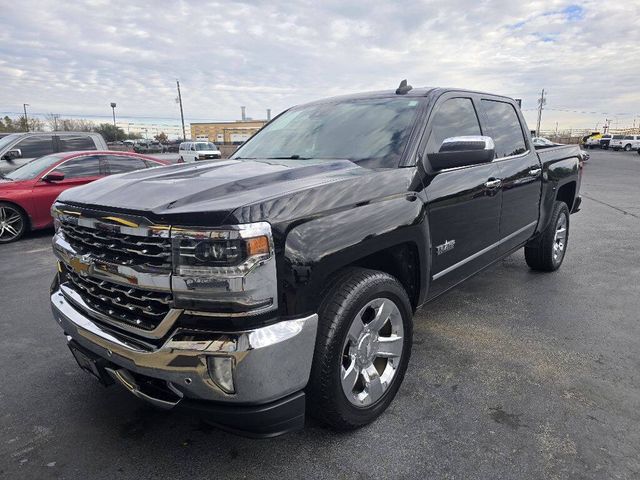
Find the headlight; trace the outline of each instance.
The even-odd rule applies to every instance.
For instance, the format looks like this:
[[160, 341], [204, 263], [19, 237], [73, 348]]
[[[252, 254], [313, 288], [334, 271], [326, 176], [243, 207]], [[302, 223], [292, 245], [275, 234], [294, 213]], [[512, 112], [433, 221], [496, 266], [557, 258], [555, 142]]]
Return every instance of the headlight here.
[[233, 229], [215, 230], [195, 230], [173, 229], [172, 234], [176, 241], [175, 273], [179, 275], [211, 275], [228, 277], [243, 276], [258, 264], [266, 260], [272, 256], [273, 250], [270, 227], [266, 224], [241, 225]]
[[175, 305], [197, 316], [201, 312], [211, 312], [217, 315], [238, 316], [252, 315], [277, 309], [277, 282], [273, 239], [270, 224], [265, 222], [259, 222], [214, 229], [202, 229], [173, 227], [171, 233], [173, 248], [173, 274], [171, 279]]

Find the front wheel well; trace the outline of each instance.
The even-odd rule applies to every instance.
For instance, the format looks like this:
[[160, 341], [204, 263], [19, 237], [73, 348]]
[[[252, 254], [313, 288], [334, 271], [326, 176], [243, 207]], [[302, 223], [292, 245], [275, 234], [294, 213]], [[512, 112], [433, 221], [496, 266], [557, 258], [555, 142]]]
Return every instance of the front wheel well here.
[[576, 182], [572, 181], [561, 186], [558, 190], [556, 196], [556, 200], [560, 201], [565, 203], [569, 209], [569, 211], [572, 211], [576, 190]]
[[407, 242], [384, 249], [362, 258], [354, 262], [351, 266], [356, 266], [384, 272], [394, 277], [400, 282], [407, 293], [414, 311], [416, 310], [418, 302], [420, 289], [420, 272], [418, 250], [415, 244]]

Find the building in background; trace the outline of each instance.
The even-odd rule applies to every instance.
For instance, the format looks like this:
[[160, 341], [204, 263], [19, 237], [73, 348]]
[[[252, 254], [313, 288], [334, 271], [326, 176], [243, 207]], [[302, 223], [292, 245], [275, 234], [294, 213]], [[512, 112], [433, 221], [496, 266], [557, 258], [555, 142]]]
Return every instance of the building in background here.
[[207, 140], [220, 145], [239, 145], [248, 139], [268, 122], [265, 120], [249, 120], [243, 121], [238, 121], [217, 122], [197, 123], [190, 123], [191, 140]]
[[157, 134], [164, 133], [171, 140], [182, 138], [182, 132], [181, 128], [178, 124], [158, 123], [145, 123], [121, 121], [116, 123], [117, 127], [121, 128], [126, 134], [139, 134], [144, 138], [153, 139]]

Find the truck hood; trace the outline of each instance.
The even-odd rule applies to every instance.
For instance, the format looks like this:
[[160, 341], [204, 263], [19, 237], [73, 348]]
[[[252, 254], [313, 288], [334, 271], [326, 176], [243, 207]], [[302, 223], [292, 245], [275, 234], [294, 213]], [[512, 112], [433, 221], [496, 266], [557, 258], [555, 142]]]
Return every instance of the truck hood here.
[[[203, 162], [154, 168], [110, 177], [63, 192], [59, 198], [61, 202], [91, 207], [101, 210], [111, 210], [141, 214], [151, 219], [158, 219], [174, 224], [211, 225], [220, 224], [234, 212], [242, 212], [242, 219], [238, 215], [230, 223], [272, 219], [275, 212], [264, 206], [273, 204], [273, 200], [292, 199], [330, 185], [340, 184], [341, 203], [367, 200], [354, 192], [355, 186], [362, 183], [362, 179], [376, 174], [375, 170], [363, 168], [348, 160], [227, 160], [214, 162]], [[325, 190], [324, 205], [316, 205], [315, 210], [335, 204], [336, 196]], [[370, 196], [379, 194], [381, 189], [373, 187]], [[345, 191], [353, 192], [351, 200], [344, 196]], [[290, 210], [286, 215], [296, 215]]]

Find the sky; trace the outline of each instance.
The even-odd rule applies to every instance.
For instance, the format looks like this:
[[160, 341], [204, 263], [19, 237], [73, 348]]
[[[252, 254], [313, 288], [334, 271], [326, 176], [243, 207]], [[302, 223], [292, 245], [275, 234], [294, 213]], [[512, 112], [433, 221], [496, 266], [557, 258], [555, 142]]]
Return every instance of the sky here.
[[640, 1], [537, 1], [489, 0], [404, 1], [264, 0], [239, 2], [79, 0], [0, 0], [0, 114], [22, 112], [22, 103], [29, 103], [28, 111], [94, 119], [111, 116], [110, 102], [117, 102], [116, 116], [140, 121], [180, 121], [175, 80], [180, 79], [186, 121], [238, 120], [242, 104], [251, 118], [265, 118], [267, 107], [275, 114], [292, 105], [344, 93], [395, 88], [404, 77], [414, 86], [462, 87], [524, 99], [522, 107], [530, 127], [535, 128], [537, 100], [543, 87], [548, 94], [541, 128], [600, 128], [607, 118], [613, 127], [640, 125]]

